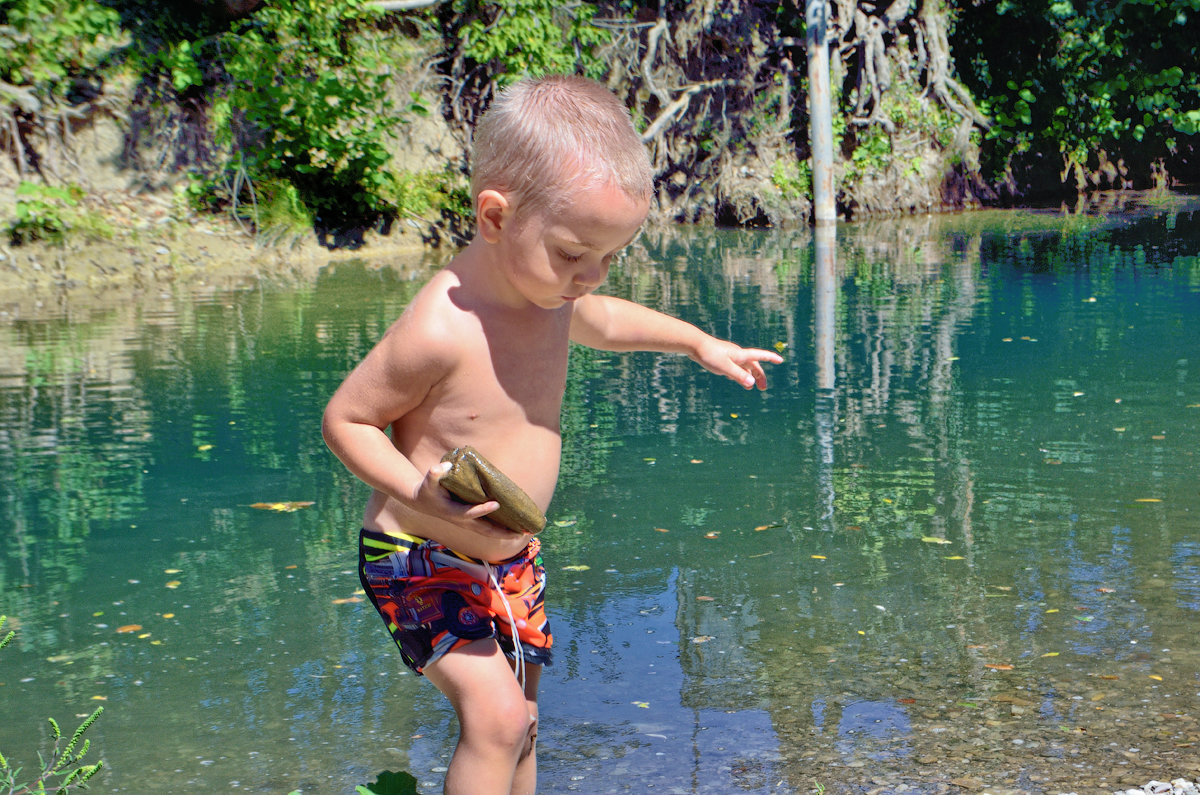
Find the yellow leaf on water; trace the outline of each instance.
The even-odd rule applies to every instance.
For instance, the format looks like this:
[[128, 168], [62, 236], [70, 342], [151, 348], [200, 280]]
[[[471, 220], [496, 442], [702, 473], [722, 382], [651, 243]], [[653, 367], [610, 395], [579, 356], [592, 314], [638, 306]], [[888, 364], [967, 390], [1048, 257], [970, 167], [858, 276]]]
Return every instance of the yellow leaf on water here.
[[167, 619], [174, 618], [176, 614], [168, 612], [170, 613], [164, 613], [161, 618]]
[[147, 632], [143, 633], [141, 633], [136, 636], [140, 639], [144, 639], [150, 637], [151, 633]]
[[359, 603], [364, 600], [358, 596], [352, 596], [350, 597], [333, 599], [332, 603], [336, 605], [345, 604]]
[[1163, 501], [1159, 498], [1137, 498], [1134, 502], [1143, 503], [1159, 503]]
[[708, 539], [714, 539], [719, 537], [720, 533], [717, 531], [711, 531], [706, 533], [704, 537]]
[[787, 343], [780, 341], [776, 341], [773, 346], [777, 352], [781, 355], [788, 346]]
[[950, 540], [942, 538], [929, 536], [924, 536], [920, 540], [925, 543], [947, 545], [952, 543]]
[[705, 595], [700, 595], [696, 597], [696, 601], [714, 601], [714, 597]]
[[181, 585], [181, 581], [177, 580], [172, 580], [165, 583], [165, 587], [169, 589], [176, 589]]
[[577, 520], [573, 519], [562, 519], [560, 520], [555, 520], [554, 523], [555, 526], [561, 528], [570, 527], [576, 524]]
[[671, 532], [668, 529], [659, 527], [661, 528], [654, 528], [656, 532], [665, 533]]
[[138, 624], [129, 624], [118, 627], [116, 631], [119, 633], [129, 633], [138, 631], [142, 629], [142, 625]]
[[209, 451], [213, 449], [213, 444], [202, 444], [197, 447], [198, 452], [205, 452]]
[[176, 574], [181, 573], [181, 569], [172, 568], [163, 570], [165, 574]]
[[966, 557], [959, 555], [955, 555], [953, 556], [945, 556], [944, 559], [949, 560], [964, 560]]
[[1014, 666], [1010, 664], [994, 663], [985, 663], [984, 667], [989, 669], [1001, 671], [1006, 671], [1013, 670]]
[[811, 558], [817, 560], [823, 560], [827, 559], [826, 556], [822, 555], [817, 555], [813, 554], [815, 555], [811, 555]]
[[278, 512], [293, 512], [316, 504], [312, 501], [282, 501], [280, 502], [261, 502], [250, 504], [251, 508], [262, 510], [268, 510]]
[[650, 706], [649, 702], [643, 701], [633, 701], [632, 704], [640, 708], [644, 708], [648, 709]]
[[700, 459], [692, 459], [691, 458], [690, 463], [695, 464], [702, 464], [704, 460]]
[[1060, 609], [1056, 608], [1051, 608], [1044, 611], [1048, 614], [1054, 613], [1058, 613]]
[[100, 695], [96, 695], [91, 697], [91, 700], [103, 701], [107, 701], [107, 696]]
[[1040, 656], [1044, 658], [1047, 657], [1054, 657], [1059, 656], [1060, 652], [1048, 652], [1043, 654]]
[[739, 416], [739, 414], [735, 413], [731, 413], [729, 416], [734, 419], [737, 419]]
[[575, 564], [571, 565], [563, 566], [561, 570], [565, 571], [580, 572], [589, 570], [590, 566], [583, 564]]
[[1156, 681], [1163, 681], [1163, 677], [1158, 675], [1152, 675], [1149, 675], [1149, 678]]

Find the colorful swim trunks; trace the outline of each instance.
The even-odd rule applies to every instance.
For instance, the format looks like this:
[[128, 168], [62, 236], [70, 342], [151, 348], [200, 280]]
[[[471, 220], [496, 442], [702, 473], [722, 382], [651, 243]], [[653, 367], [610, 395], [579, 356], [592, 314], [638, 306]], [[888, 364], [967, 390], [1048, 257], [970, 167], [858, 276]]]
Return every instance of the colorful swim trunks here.
[[[507, 657], [515, 660], [518, 646], [525, 663], [550, 665], [552, 637], [544, 610], [545, 570], [540, 557], [540, 542], [533, 537], [523, 554], [499, 563], [488, 563], [461, 556], [441, 544], [406, 534], [392, 534], [362, 529], [359, 542], [360, 579], [367, 594], [383, 618], [408, 667], [418, 674], [429, 664], [460, 645], [484, 638], [496, 638]], [[518, 642], [512, 641], [515, 625]]]

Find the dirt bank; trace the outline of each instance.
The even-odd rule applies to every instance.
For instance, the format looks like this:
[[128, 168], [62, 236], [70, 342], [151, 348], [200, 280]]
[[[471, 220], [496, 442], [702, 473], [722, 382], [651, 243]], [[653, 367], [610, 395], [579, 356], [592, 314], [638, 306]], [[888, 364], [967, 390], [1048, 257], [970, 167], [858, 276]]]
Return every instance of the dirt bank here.
[[102, 219], [112, 231], [111, 237], [71, 233], [63, 243], [36, 242], [17, 246], [0, 240], [0, 321], [39, 316], [62, 306], [121, 301], [145, 291], [182, 286], [201, 291], [227, 289], [267, 280], [277, 282], [309, 282], [330, 262], [352, 258], [379, 262], [381, 267], [409, 268], [450, 253], [427, 248], [418, 235], [395, 232], [387, 236], [368, 236], [365, 246], [352, 250], [332, 250], [320, 245], [314, 235], [284, 237], [269, 241], [257, 238], [227, 217], [199, 216], [181, 208], [170, 193], [105, 192], [101, 198], [89, 199], [87, 210], [93, 217]]

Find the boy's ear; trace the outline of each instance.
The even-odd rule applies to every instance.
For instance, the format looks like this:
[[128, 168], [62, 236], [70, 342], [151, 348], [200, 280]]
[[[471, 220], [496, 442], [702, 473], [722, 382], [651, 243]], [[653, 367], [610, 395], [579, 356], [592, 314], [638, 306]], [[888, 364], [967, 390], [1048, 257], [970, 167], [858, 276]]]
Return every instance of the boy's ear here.
[[486, 189], [479, 193], [476, 202], [476, 215], [479, 234], [488, 242], [497, 242], [502, 228], [512, 221], [512, 205], [504, 194], [494, 189]]

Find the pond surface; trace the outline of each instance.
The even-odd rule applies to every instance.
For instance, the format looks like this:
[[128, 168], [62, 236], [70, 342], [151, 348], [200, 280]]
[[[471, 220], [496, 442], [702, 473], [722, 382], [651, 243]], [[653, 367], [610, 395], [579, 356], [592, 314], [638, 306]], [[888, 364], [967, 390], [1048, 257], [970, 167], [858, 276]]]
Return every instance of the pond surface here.
[[[991, 212], [842, 227], [835, 248], [817, 247], [810, 231], [647, 233], [605, 287], [747, 344], [786, 347], [766, 393], [749, 393], [676, 357], [575, 351], [565, 410], [563, 478], [544, 537], [557, 663], [542, 677], [541, 784], [545, 792], [1101, 792], [1200, 772], [1200, 460], [1200, 207], [1180, 196], [1069, 213]], [[342, 262], [308, 284], [257, 284], [241, 291], [149, 294], [101, 309], [66, 306], [39, 319], [0, 320], [0, 608], [17, 637], [0, 655], [0, 749], [15, 764], [33, 765], [48, 715], [71, 729], [100, 702], [107, 709], [88, 735], [106, 764], [97, 792], [350, 792], [390, 771], [412, 773], [423, 793], [438, 791], [456, 732], [452, 712], [431, 685], [406, 672], [355, 577], [355, 542], [365, 491], [323, 447], [317, 424], [326, 398], [400, 311], [437, 263], [401, 269]]]

